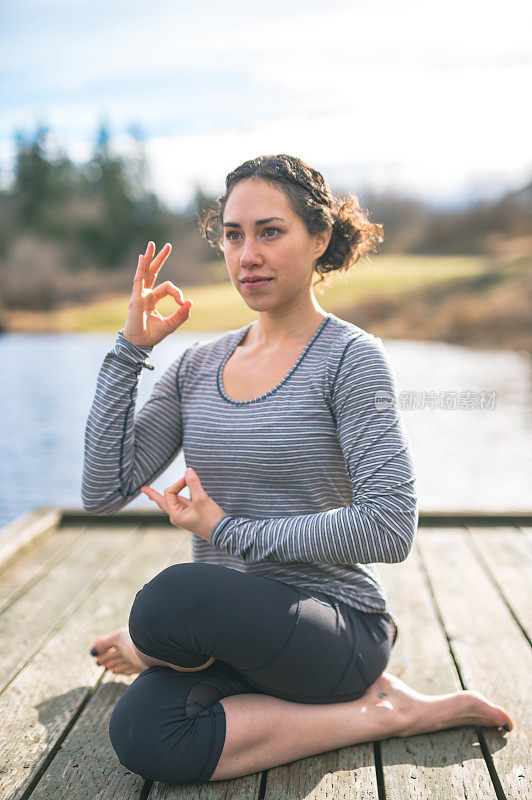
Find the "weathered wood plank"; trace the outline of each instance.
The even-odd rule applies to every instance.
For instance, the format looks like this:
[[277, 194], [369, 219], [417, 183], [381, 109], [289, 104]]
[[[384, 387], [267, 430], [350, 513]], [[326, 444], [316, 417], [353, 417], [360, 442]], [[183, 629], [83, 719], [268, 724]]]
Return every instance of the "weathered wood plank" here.
[[470, 534], [466, 531], [458, 531], [453, 535], [435, 530], [419, 538], [418, 544], [431, 586], [464, 686], [482, 692], [489, 700], [506, 708], [512, 716], [515, 726], [512, 732], [506, 734], [492, 727], [478, 727], [477, 732], [489, 752], [506, 798], [530, 798], [532, 794], [529, 741], [531, 730], [530, 708], [532, 704], [532, 655], [530, 647], [504, 601], [476, 557]]
[[[73, 765], [80, 762], [73, 759], [70, 767], [64, 763], [63, 756], [55, 763], [60, 752], [50, 761], [81, 710], [105, 674], [88, 653], [91, 642], [99, 636], [127, 624], [128, 613], [136, 593], [143, 584], [169, 564], [190, 559], [190, 535], [171, 528], [130, 534], [129, 545], [100, 572], [100, 581], [55, 632], [0, 696], [0, 715], [4, 722], [0, 730], [0, 755], [4, 766], [0, 774], [0, 799], [18, 800], [30, 791], [43, 772], [45, 773], [36, 790], [36, 796], [70, 797], [74, 795], [57, 793], [65, 769], [79, 770]], [[142, 782], [137, 776], [126, 775], [127, 771], [117, 761], [107, 734], [107, 750], [99, 733], [96, 737], [85, 742], [86, 764], [90, 763], [88, 754], [97, 743], [97, 758], [92, 758], [92, 767], [84, 770], [79, 797], [118, 798], [125, 800], [137, 798]], [[113, 678], [113, 686], [102, 690], [91, 710], [89, 703], [82, 714], [93, 714], [92, 723], [96, 727], [100, 724], [97, 718], [103, 707], [111, 709], [112, 701], [137, 676], [113, 676], [107, 672], [106, 680]], [[73, 730], [70, 744], [75, 741], [75, 754], [84, 739]], [[108, 537], [114, 540], [118, 534], [114, 531]]]
[[476, 549], [478, 558], [510, 607], [518, 622], [528, 636], [528, 640], [532, 642], [532, 593], [530, 589], [532, 585], [532, 540], [517, 528], [481, 529], [471, 527], [469, 531], [473, 545]]
[[0, 574], [0, 612], [37, 582], [54, 566], [62, 560], [74, 546], [81, 528], [55, 530], [53, 535], [39, 540], [29, 551], [20, 553]]
[[187, 783], [178, 785], [156, 782], [153, 785], [149, 795], [149, 800], [256, 800], [259, 796], [262, 772], [236, 779], [201, 783]]
[[0, 652], [0, 692], [42, 645], [53, 631], [60, 627], [63, 621], [100, 580], [107, 566], [119, 556], [121, 550], [133, 542], [131, 530], [116, 532], [110, 535], [100, 528], [92, 530], [88, 528], [79, 537], [67, 557], [56, 565], [35, 585], [10, 605], [0, 616], [0, 639], [3, 643]]
[[109, 720], [114, 706], [131, 678], [126, 681], [108, 672], [99, 684], [80, 717], [58, 750], [50, 766], [32, 793], [30, 800], [87, 800], [94, 798], [110, 797], [122, 800], [139, 800], [145, 781], [126, 769], [120, 764], [110, 744], [108, 730]]
[[49, 535], [55, 530], [61, 519], [61, 514], [58, 508], [36, 509], [19, 516], [0, 530], [0, 569], [8, 566], [14, 558], [24, 550], [29, 548], [42, 538]]
[[265, 800], [283, 800], [287, 798], [305, 798], [305, 800], [354, 800], [359, 797], [368, 800], [379, 800], [374, 758], [374, 748], [370, 742], [353, 746], [347, 747], [303, 759], [268, 770], [266, 785]]
[[[496, 797], [474, 727], [463, 727], [408, 737], [393, 737], [380, 742], [386, 798], [394, 800], [410, 800], [421, 798], [448, 798], [454, 800], [477, 798], [481, 800]], [[377, 564], [389, 597], [390, 605], [398, 621], [399, 634], [386, 671], [398, 677], [415, 690], [432, 695], [443, 694], [460, 690], [460, 684], [447, 642], [432, 601], [418, 549], [419, 542], [433, 533], [421, 529], [417, 535], [417, 542], [405, 561], [397, 564]], [[453, 534], [442, 531], [439, 535], [445, 538], [450, 549], [453, 545]]]

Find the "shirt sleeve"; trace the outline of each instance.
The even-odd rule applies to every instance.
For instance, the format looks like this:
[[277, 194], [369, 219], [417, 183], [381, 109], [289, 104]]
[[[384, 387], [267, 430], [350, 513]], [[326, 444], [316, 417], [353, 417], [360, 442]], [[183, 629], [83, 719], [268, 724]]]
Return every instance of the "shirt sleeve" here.
[[381, 339], [369, 335], [351, 339], [343, 350], [334, 377], [331, 381], [330, 407], [336, 422], [337, 435], [352, 485], [353, 501], [348, 505], [313, 514], [257, 520], [224, 515], [213, 528], [210, 541], [216, 547], [249, 562], [269, 561], [286, 562], [322, 562], [346, 565], [381, 562], [392, 563], [403, 561], [411, 549], [417, 528], [418, 512], [414, 470], [407, 434], [400, 416], [396, 378]]
[[126, 339], [120, 330], [113, 348], [105, 356], [98, 375], [95, 394], [86, 425], [81, 495], [84, 509], [91, 513], [104, 514], [117, 512], [139, 494], [142, 486], [150, 483], [163, 472], [179, 452], [182, 444], [182, 421], [180, 396], [178, 380], [180, 367], [186, 351], [170, 365], [155, 385], [151, 395], [141, 409], [135, 414], [139, 377], [143, 366], [151, 367], [146, 360], [153, 347], [138, 346]]

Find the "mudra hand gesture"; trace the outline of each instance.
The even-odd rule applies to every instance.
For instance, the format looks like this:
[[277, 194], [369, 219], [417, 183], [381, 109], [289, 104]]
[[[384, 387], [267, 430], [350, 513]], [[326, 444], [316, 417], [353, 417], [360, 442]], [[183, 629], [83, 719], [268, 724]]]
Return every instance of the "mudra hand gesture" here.
[[[210, 535], [215, 525], [225, 514], [223, 510], [205, 491], [202, 486], [198, 474], [191, 468], [186, 468], [184, 477], [165, 490], [163, 496], [151, 487], [144, 486], [140, 489], [164, 511], [168, 514], [171, 524], [194, 533], [207, 541], [210, 541]], [[185, 497], [179, 493], [186, 485], [190, 488], [191, 500]]]
[[[182, 291], [170, 281], [165, 281], [154, 289], [153, 286], [161, 268], [171, 252], [171, 246], [168, 242], [154, 259], [155, 247], [154, 241], [149, 241], [144, 255], [139, 255], [138, 265], [133, 283], [133, 288], [129, 304], [127, 319], [123, 331], [124, 337], [136, 345], [145, 346], [153, 346], [173, 332], [184, 322], [189, 318], [192, 300], [184, 301]], [[159, 301], [168, 295], [172, 296], [180, 307], [172, 314], [165, 318], [157, 311], [156, 306]]]

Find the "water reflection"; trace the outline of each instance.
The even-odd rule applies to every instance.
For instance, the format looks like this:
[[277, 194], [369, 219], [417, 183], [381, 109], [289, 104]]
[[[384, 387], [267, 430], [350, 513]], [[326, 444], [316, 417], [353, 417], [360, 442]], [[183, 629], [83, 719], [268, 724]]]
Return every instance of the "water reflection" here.
[[[532, 465], [532, 368], [526, 354], [510, 351], [484, 351], [442, 343], [384, 340], [397, 375], [403, 417], [412, 445], [421, 508], [425, 510], [529, 510], [531, 505]], [[7, 334], [0, 337], [2, 376], [0, 383], [0, 527], [34, 506], [81, 507], [80, 487], [85, 423], [94, 394], [97, 374], [106, 351], [113, 346], [116, 334]], [[176, 333], [155, 347], [150, 358], [156, 370], [143, 370], [139, 389], [138, 408], [147, 399], [156, 380], [176, 356], [193, 341], [213, 339], [218, 333]], [[497, 394], [492, 408], [446, 410], [428, 402], [428, 393], [468, 392]], [[152, 485], [160, 491], [176, 480], [184, 468], [183, 453]], [[127, 508], [156, 507], [141, 494]]]

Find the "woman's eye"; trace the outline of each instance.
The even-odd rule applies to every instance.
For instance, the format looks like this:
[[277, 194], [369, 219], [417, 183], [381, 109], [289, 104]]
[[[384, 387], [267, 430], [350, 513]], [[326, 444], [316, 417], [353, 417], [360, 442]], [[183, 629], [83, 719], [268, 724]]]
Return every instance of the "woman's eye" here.
[[[234, 236], [236, 237], [240, 236], [240, 233], [236, 231], [227, 231], [226, 236], [227, 240], [231, 241], [235, 241]], [[267, 234], [270, 232], [274, 232], [274, 234], [280, 233], [280, 230], [276, 228], [268, 228], [263, 232]], [[274, 238], [276, 236], [266, 235], [266, 238]]]

